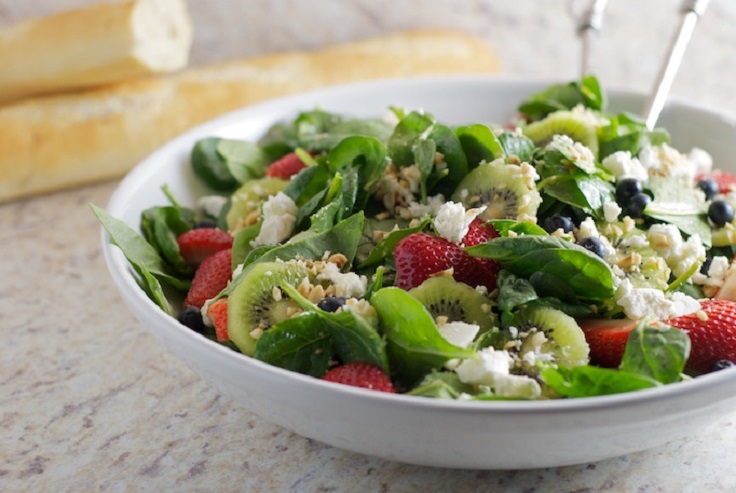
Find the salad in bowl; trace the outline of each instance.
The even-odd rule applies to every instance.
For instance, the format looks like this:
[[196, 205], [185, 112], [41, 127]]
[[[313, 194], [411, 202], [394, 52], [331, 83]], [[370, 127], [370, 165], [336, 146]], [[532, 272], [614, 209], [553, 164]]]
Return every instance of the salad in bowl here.
[[112, 243], [120, 247], [149, 298], [186, 327], [248, 357], [322, 380], [414, 396], [456, 400], [563, 399], [630, 392], [671, 384], [736, 365], [736, 285], [734, 216], [736, 177], [717, 170], [707, 149], [674, 149], [665, 128], [648, 129], [632, 112], [608, 113], [605, 96], [594, 76], [578, 82], [551, 85], [519, 102], [517, 115], [507, 121], [448, 124], [434, 117], [430, 108], [390, 107], [383, 118], [363, 118], [313, 108], [273, 124], [257, 141], [211, 136], [197, 139], [190, 151], [191, 170], [204, 193], [188, 206], [164, 186], [168, 202], [143, 209], [138, 231], [93, 205]]

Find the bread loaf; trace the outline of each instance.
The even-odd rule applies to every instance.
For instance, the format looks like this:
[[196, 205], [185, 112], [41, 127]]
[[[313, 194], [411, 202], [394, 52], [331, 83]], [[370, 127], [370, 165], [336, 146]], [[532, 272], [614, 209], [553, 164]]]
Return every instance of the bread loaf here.
[[34, 98], [0, 107], [0, 202], [29, 195], [121, 176], [150, 152], [175, 136], [198, 124], [231, 110], [266, 99], [332, 84], [361, 80], [442, 73], [494, 73], [500, 70], [498, 59], [488, 45], [474, 37], [456, 32], [414, 31], [340, 45], [308, 53], [291, 53], [258, 57], [187, 70], [171, 76], [136, 80], [82, 92]]
[[94, 5], [83, 9], [64, 12], [48, 17], [28, 20], [0, 31], [0, 103], [30, 95], [93, 86], [151, 74], [179, 70], [187, 65], [192, 39], [192, 28], [185, 0], [129, 0], [119, 3]]

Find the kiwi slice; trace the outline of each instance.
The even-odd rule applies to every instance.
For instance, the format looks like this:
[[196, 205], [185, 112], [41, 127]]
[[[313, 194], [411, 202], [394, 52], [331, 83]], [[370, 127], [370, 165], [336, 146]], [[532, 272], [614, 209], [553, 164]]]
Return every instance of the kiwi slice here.
[[418, 286], [408, 291], [412, 296], [420, 301], [435, 319], [441, 316], [447, 317], [449, 322], [458, 321], [479, 325], [481, 333], [489, 330], [496, 325], [496, 316], [491, 310], [491, 303], [488, 298], [468, 285], [458, 282], [449, 276], [436, 276], [428, 279]]
[[284, 295], [279, 288], [283, 282], [295, 286], [302, 282], [304, 278], [309, 276], [307, 267], [297, 262], [264, 262], [254, 264], [250, 267], [245, 276], [228, 297], [228, 334], [230, 339], [245, 355], [253, 356], [257, 340], [250, 333], [255, 329], [266, 330], [273, 325], [290, 317], [292, 309], [298, 308], [297, 303]]
[[[521, 333], [530, 332], [522, 341], [520, 352], [520, 356], [527, 352], [537, 349], [543, 354], [552, 354], [557, 365], [565, 367], [571, 367], [585, 365], [589, 363], [589, 348], [582, 330], [573, 318], [558, 310], [548, 307], [530, 307], [519, 312], [514, 319], [513, 324]], [[535, 334], [538, 330], [543, 332], [546, 338], [539, 348], [536, 347]]]
[[246, 226], [246, 220], [251, 213], [258, 211], [263, 203], [267, 200], [269, 196], [275, 195], [279, 192], [284, 190], [288, 182], [279, 178], [263, 178], [247, 181], [232, 195], [231, 206], [226, 216], [226, 221], [228, 229], [234, 233]]
[[481, 217], [485, 219], [514, 219], [523, 220], [535, 217], [542, 200], [531, 179], [525, 176], [521, 166], [513, 164], [506, 164], [497, 160], [490, 163], [483, 163], [467, 174], [459, 184], [452, 196], [453, 202], [461, 202], [467, 207], [487, 206]]
[[573, 140], [581, 143], [590, 149], [595, 157], [598, 153], [598, 143], [596, 126], [589, 121], [586, 117], [567, 111], [557, 111], [549, 115], [544, 119], [531, 123], [523, 129], [524, 134], [534, 142], [536, 146], [543, 147], [552, 141], [553, 136], [561, 134], [569, 136]]

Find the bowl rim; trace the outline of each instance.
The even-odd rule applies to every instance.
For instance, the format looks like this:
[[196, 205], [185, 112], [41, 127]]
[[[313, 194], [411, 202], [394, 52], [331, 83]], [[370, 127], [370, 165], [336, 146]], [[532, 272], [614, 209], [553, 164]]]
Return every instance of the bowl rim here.
[[[691, 380], [638, 391], [603, 396], [542, 400], [500, 400], [472, 401], [440, 399], [385, 393], [328, 382], [306, 375], [277, 367], [245, 355], [207, 338], [185, 327], [150, 300], [135, 280], [133, 271], [119, 248], [110, 242], [106, 231], [101, 226], [100, 233], [104, 259], [115, 284], [123, 294], [131, 297], [168, 332], [179, 337], [185, 337], [190, 343], [201, 344], [204, 351], [212, 352], [218, 358], [229, 358], [230, 363], [244, 364], [256, 371], [269, 373], [276, 377], [288, 379], [296, 384], [310, 386], [312, 390], [366, 400], [382, 401], [389, 405], [458, 413], [532, 415], [580, 411], [611, 410], [654, 401], [677, 400], [685, 394], [705, 393], [714, 388], [730, 386], [736, 390], [736, 368], [731, 368], [698, 377]], [[155, 172], [159, 159], [180, 148], [194, 137], [209, 133], [216, 134], [218, 129], [243, 121], [265, 111], [293, 106], [293, 114], [301, 110], [294, 104], [298, 101], [338, 95], [366, 88], [446, 84], [490, 84], [523, 86], [530, 90], [561, 81], [491, 75], [449, 75], [410, 77], [399, 79], [382, 79], [329, 86], [272, 99], [231, 111], [194, 127], [170, 140], [140, 161], [118, 184], [109, 199], [105, 209], [112, 215], [118, 218], [126, 208], [127, 196], [131, 194], [133, 185]], [[712, 108], [677, 99], [667, 102], [666, 109], [677, 108], [700, 111], [736, 121], [734, 116], [717, 108]], [[613, 88], [606, 90], [606, 94], [627, 98], [643, 98], [643, 93]], [[701, 402], [697, 407], [718, 404]]]

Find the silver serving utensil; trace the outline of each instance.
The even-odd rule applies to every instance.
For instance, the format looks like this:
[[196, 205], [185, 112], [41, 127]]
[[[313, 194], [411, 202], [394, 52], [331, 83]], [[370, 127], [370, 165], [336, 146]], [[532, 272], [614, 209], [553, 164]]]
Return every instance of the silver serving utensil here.
[[609, 0], [592, 0], [590, 7], [584, 14], [582, 22], [580, 23], [578, 32], [582, 39], [581, 76], [582, 77], [588, 75], [589, 71], [593, 40], [593, 36], [598, 34], [602, 26], [603, 16], [604, 10]]
[[647, 128], [653, 129], [664, 106], [667, 97], [685, 52], [687, 46], [692, 36], [696, 24], [707, 8], [709, 0], [685, 0], [681, 12], [681, 22], [679, 30], [672, 40], [667, 58], [660, 72], [652, 94], [646, 104], [644, 112]]

